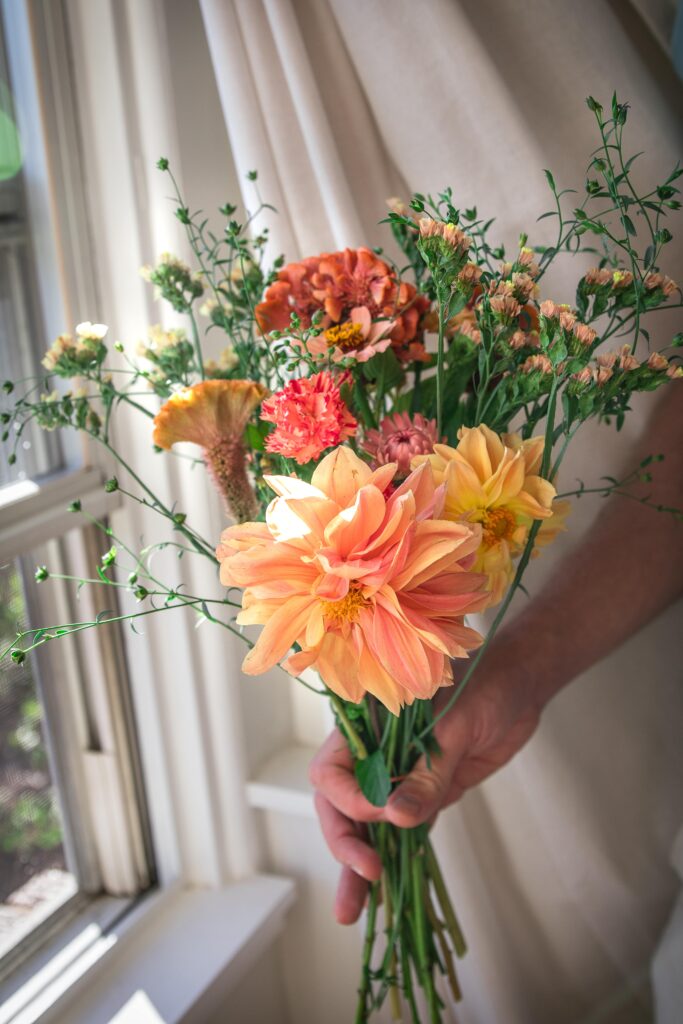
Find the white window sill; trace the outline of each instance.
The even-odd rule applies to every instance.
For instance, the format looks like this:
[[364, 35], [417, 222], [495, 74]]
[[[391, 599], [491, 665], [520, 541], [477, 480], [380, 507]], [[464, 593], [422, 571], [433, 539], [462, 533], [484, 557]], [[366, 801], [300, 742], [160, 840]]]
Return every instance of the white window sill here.
[[289, 879], [261, 875], [217, 889], [173, 888], [149, 896], [106, 933], [89, 924], [72, 941], [76, 956], [70, 956], [68, 947], [57, 954], [64, 966], [59, 971], [49, 962], [6, 1002], [0, 1013], [0, 1024], [64, 1024], [162, 1024], [180, 1024], [219, 981], [223, 991], [233, 986], [280, 933], [286, 912], [294, 900], [294, 883]]
[[120, 499], [117, 494], [109, 495], [104, 491], [102, 470], [94, 468], [80, 468], [75, 470], [63, 470], [37, 480], [18, 481], [0, 488], [0, 560], [10, 560], [17, 555], [43, 543], [46, 537], [58, 537], [83, 524], [81, 519], [68, 510], [70, 503], [77, 499], [81, 500], [83, 509], [91, 515], [99, 517], [116, 507]]
[[313, 791], [308, 778], [308, 769], [310, 762], [317, 751], [315, 747], [297, 744], [281, 748], [267, 761], [266, 761], [247, 784], [247, 796], [250, 806], [254, 808], [305, 817], [314, 817]]

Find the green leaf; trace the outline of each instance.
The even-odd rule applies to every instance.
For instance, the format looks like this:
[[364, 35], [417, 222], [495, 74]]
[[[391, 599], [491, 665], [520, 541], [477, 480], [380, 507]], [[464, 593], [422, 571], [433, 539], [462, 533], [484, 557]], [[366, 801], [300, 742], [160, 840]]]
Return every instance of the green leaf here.
[[381, 379], [385, 392], [400, 384], [404, 378], [405, 374], [403, 369], [392, 349], [388, 348], [385, 352], [377, 354], [361, 365], [361, 373], [365, 379], [374, 382]]
[[391, 780], [381, 752], [378, 750], [365, 759], [357, 762], [355, 766], [355, 775], [364, 796], [373, 806], [384, 807], [391, 791]]
[[544, 168], [544, 173], [549, 186], [554, 193], [556, 189], [554, 178], [550, 170]]
[[637, 234], [636, 229], [630, 217], [624, 214], [623, 220], [628, 234], [633, 236]]

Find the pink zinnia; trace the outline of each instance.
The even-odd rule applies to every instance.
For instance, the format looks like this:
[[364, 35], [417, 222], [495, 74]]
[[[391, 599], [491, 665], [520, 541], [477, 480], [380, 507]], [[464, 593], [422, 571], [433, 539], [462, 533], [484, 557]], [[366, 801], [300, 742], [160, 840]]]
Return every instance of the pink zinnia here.
[[285, 387], [262, 404], [261, 419], [276, 424], [276, 430], [266, 439], [266, 451], [276, 452], [303, 464], [318, 457], [327, 448], [338, 445], [354, 435], [357, 429], [357, 422], [341, 397], [340, 386], [349, 378], [349, 374], [343, 374], [335, 380], [329, 372], [325, 371], [306, 378], [291, 380]]
[[394, 462], [398, 464], [397, 472], [400, 477], [407, 476], [410, 471], [412, 458], [418, 455], [428, 455], [432, 453], [434, 444], [439, 441], [435, 420], [427, 420], [418, 412], [412, 419], [406, 412], [397, 412], [387, 417], [380, 423], [379, 430], [369, 430], [363, 444], [364, 451], [371, 455], [378, 466]]

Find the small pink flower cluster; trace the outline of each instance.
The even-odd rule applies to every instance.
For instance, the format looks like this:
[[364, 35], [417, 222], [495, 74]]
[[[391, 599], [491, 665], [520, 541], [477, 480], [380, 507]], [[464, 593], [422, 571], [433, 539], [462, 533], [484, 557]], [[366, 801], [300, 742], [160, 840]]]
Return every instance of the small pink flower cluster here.
[[568, 305], [559, 305], [550, 300], [546, 300], [541, 303], [540, 310], [543, 317], [548, 320], [556, 320], [562, 329], [573, 334], [582, 346], [589, 347], [594, 343], [597, 336], [596, 331], [587, 325], [579, 321]]
[[667, 358], [657, 352], [651, 353], [646, 362], [642, 364], [633, 356], [630, 345], [623, 345], [621, 349], [597, 355], [594, 367], [587, 366], [578, 372], [572, 375], [572, 380], [581, 385], [589, 385], [595, 382], [598, 387], [603, 387], [614, 375], [615, 371], [631, 372], [644, 367], [659, 374], [663, 372], [671, 379], [678, 379], [683, 377], [683, 368], [671, 364]]

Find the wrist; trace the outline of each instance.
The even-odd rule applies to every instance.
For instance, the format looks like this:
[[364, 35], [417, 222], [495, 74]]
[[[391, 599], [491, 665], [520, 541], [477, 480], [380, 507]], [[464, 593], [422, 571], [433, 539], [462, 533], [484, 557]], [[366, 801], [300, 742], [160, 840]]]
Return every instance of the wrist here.
[[521, 699], [540, 713], [548, 703], [572, 678], [568, 658], [563, 658], [556, 637], [539, 623], [535, 624], [524, 617], [526, 621], [513, 621], [498, 633], [483, 656], [481, 668], [485, 674], [494, 676], [519, 694]]

